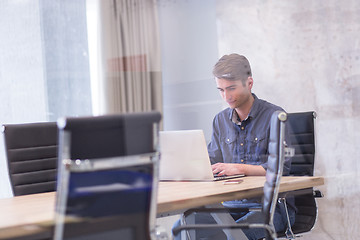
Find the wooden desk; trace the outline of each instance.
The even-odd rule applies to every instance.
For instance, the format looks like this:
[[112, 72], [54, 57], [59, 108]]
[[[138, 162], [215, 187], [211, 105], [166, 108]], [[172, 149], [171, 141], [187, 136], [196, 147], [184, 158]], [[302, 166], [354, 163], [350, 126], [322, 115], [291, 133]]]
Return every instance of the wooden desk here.
[[[195, 207], [217, 203], [224, 201], [239, 199], [254, 197], [263, 195], [263, 188], [265, 181], [265, 177], [244, 177], [242, 182], [239, 184], [234, 184], [224, 185], [224, 181], [210, 182], [160, 182], [159, 189], [157, 210], [158, 214], [164, 214]], [[308, 188], [325, 184], [324, 183], [324, 177], [282, 177], [280, 188], [280, 192], [284, 192]]]
[[[157, 209], [158, 215], [167, 215], [173, 212], [178, 212], [188, 208], [201, 206], [216, 203], [223, 201], [253, 197], [262, 195], [265, 177], [244, 177], [242, 183], [238, 184], [223, 185], [223, 181], [213, 182], [159, 182], [159, 188]], [[0, 199], [0, 211], [1, 215], [0, 222], [0, 239], [4, 239], [3, 236], [18, 230], [36, 228], [37, 225], [47, 223], [51, 224], [54, 218], [55, 192], [50, 193], [34, 194], [10, 198]], [[284, 192], [312, 187], [324, 184], [324, 178], [320, 177], [283, 177], [281, 181], [280, 192]]]

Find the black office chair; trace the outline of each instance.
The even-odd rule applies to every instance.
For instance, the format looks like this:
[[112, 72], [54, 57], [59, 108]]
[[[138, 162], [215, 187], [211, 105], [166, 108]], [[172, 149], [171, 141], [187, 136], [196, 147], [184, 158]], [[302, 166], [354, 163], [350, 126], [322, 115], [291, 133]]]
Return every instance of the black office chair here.
[[[312, 111], [308, 112], [288, 113], [288, 126], [290, 134], [291, 147], [295, 149], [295, 154], [292, 158], [292, 162], [290, 171], [290, 175], [297, 176], [313, 176], [314, 171], [315, 149], [315, 123], [316, 113]], [[318, 190], [314, 190], [312, 187], [308, 189], [305, 189], [286, 193], [287, 196], [294, 196], [295, 200], [295, 205], [297, 209], [296, 217], [294, 225], [288, 229], [286, 233], [282, 232], [277, 234], [282, 237], [286, 236], [289, 240], [300, 236], [299, 234], [311, 231], [315, 224], [317, 217], [317, 209], [316, 198], [322, 197], [322, 193]]]
[[15, 196], [38, 193], [55, 191], [56, 187], [57, 161], [57, 148], [58, 146], [57, 127], [55, 122], [44, 122], [42, 123], [14, 124], [9, 124], [3, 125], [2, 131], [3, 129], [10, 180], [13, 192]]
[[288, 113], [288, 126], [290, 134], [290, 139], [291, 145], [295, 150], [295, 154], [292, 158], [292, 162], [290, 171], [290, 175], [299, 176], [313, 176], [314, 169], [315, 149], [315, 130], [314, 132], [315, 125], [316, 113], [312, 111], [313, 112], [308, 112]]
[[158, 158], [158, 125], [161, 117], [160, 113], [154, 112], [93, 117], [69, 118], [58, 121], [59, 133], [59, 179], [56, 200], [56, 211], [54, 240], [65, 239], [78, 240], [83, 239], [155, 239], [156, 200], [157, 192]]
[[[226, 224], [183, 224], [173, 229], [173, 233], [175, 236], [184, 230], [216, 228], [221, 229], [252, 228], [262, 228], [266, 230], [266, 240], [273, 239], [277, 237], [273, 223], [273, 219], [276, 205], [277, 203], [279, 191], [279, 186], [283, 171], [285, 152], [285, 123], [287, 116], [285, 112], [277, 111], [273, 113], [271, 120], [269, 145], [268, 168], [266, 174], [266, 181], [264, 187], [264, 194], [261, 212], [263, 215], [263, 222], [259, 223], [241, 223], [224, 225]], [[195, 212], [239, 212], [250, 211], [249, 209], [231, 208], [198, 208], [196, 209], [191, 209], [184, 213], [185, 217]], [[191, 237], [188, 233], [187, 238]]]

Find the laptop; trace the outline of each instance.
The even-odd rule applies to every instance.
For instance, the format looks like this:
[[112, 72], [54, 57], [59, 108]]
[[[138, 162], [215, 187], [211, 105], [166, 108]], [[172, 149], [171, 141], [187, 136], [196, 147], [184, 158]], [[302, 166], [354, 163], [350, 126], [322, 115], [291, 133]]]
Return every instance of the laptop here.
[[205, 140], [204, 134], [202, 130], [182, 130], [180, 131], [160, 131], [160, 151], [161, 155], [160, 160], [159, 179], [163, 181], [215, 181], [239, 177], [243, 177], [245, 175], [221, 176], [215, 177], [213, 174]]

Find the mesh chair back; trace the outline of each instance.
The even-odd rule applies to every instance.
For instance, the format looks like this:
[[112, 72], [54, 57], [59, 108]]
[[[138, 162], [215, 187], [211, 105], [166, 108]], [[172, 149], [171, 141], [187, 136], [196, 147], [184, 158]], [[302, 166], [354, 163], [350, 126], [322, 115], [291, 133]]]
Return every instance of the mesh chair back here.
[[3, 129], [10, 180], [13, 192], [15, 196], [46, 192], [55, 191], [56, 187], [58, 136], [58, 130], [55, 122], [45, 122], [43, 123], [15, 124], [3, 125]]
[[69, 118], [59, 121], [58, 125], [60, 130], [60, 157], [61, 165], [57, 197], [55, 239], [149, 239], [155, 225], [156, 208], [157, 158], [157, 138], [158, 124], [161, 117], [159, 113], [152, 112], [150, 113], [128, 114], [95, 117]]

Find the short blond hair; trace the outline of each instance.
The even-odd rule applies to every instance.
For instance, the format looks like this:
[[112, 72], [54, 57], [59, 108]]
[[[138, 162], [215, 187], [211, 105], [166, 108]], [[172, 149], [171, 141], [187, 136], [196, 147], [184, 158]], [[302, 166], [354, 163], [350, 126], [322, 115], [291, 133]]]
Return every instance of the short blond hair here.
[[250, 65], [248, 60], [245, 56], [233, 53], [229, 55], [225, 55], [218, 60], [213, 69], [213, 74], [216, 78], [230, 80], [241, 80], [244, 85], [245, 83], [248, 78], [248, 77], [252, 77], [252, 74]]

